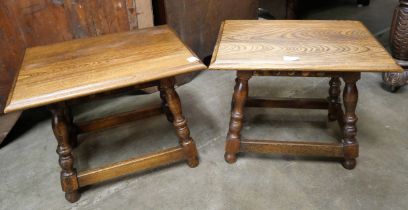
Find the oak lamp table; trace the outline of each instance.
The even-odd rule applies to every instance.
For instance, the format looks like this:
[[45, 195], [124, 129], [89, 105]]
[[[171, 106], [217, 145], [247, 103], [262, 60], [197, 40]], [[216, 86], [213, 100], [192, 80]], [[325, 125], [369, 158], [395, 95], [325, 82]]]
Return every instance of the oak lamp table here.
[[[209, 68], [215, 70], [226, 70], [237, 71], [236, 85], [234, 90], [231, 116], [225, 151], [225, 158], [228, 163], [234, 163], [237, 159], [237, 153], [243, 152], [274, 153], [296, 155], [308, 155], [340, 158], [344, 167], [352, 170], [356, 165], [359, 149], [356, 137], [357, 131], [356, 127], [357, 117], [355, 112], [358, 98], [358, 92], [356, 83], [360, 78], [361, 72], [398, 72], [402, 70], [362, 24], [356, 21], [315, 21], [311, 20], [255, 21], [233, 21], [224, 21], [222, 26], [211, 64]], [[305, 109], [328, 109], [328, 120], [337, 121], [342, 130], [343, 135], [340, 143], [300, 142], [287, 141], [247, 140], [241, 137], [244, 113], [244, 107], [294, 108]], [[327, 77], [331, 77], [328, 99], [278, 99], [248, 98], [249, 87], [248, 82], [252, 76]], [[343, 103], [340, 99], [341, 77], [345, 83], [343, 94]]]
[[[198, 166], [197, 150], [182, 112], [179, 97], [174, 88], [174, 76], [181, 74], [205, 69], [206, 67], [179, 39], [167, 25], [143, 30], [108, 35], [92, 38], [81, 39], [45, 46], [27, 49], [21, 69], [9, 97], [5, 112], [12, 112], [44, 105], [48, 105], [52, 113], [52, 128], [58, 143], [57, 151], [61, 168], [61, 184], [67, 200], [71, 202], [76, 202], [80, 198], [79, 188], [136, 172], [151, 169], [180, 161], [185, 159], [190, 167]], [[162, 113], [165, 112], [169, 120], [173, 122], [180, 144], [175, 147], [112, 164], [104, 167], [77, 172], [74, 166], [73, 147], [77, 144], [76, 135], [80, 133], [95, 131], [115, 126], [127, 122]], [[159, 86], [163, 103], [161, 105], [92, 121], [75, 124], [67, 102], [96, 94], [150, 83]]]

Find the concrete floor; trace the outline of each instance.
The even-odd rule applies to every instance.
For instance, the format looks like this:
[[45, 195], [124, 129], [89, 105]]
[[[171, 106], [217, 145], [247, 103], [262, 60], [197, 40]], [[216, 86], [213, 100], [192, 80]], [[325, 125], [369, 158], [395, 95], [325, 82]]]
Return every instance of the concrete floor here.
[[[201, 161], [199, 167], [192, 169], [182, 163], [161, 169], [125, 177], [120, 180], [86, 188], [79, 202], [71, 204], [66, 201], [60, 189], [55, 140], [53, 136], [48, 113], [41, 109], [28, 111], [13, 132], [15, 139], [0, 150], [0, 209], [191, 209], [408, 209], [408, 131], [406, 127], [408, 123], [408, 89], [404, 88], [394, 95], [382, 89], [380, 74], [365, 73], [359, 84], [360, 97], [358, 109], [358, 137], [361, 152], [356, 169], [347, 171], [336, 161], [275, 155], [263, 155], [247, 154], [241, 156], [236, 164], [228, 165], [223, 161], [224, 144], [229, 118], [229, 108], [235, 73], [205, 71], [192, 82], [178, 89], [185, 115], [188, 119], [192, 136], [198, 145]], [[74, 152], [77, 159], [76, 167], [80, 170], [99, 166], [177, 144], [173, 128], [162, 115], [133, 123], [114, 129], [81, 137], [85, 142]], [[308, 140], [335, 141], [340, 132], [335, 123], [327, 123], [325, 111], [316, 111], [273, 109], [247, 109], [243, 135], [250, 138], [263, 139]], [[352, 0], [334, 6], [312, 11], [305, 16], [311, 19], [360, 19], [383, 41], [387, 36], [380, 36], [389, 28], [393, 8], [398, 4], [396, 0], [373, 0], [368, 8], [356, 8]], [[328, 79], [276, 78], [254, 78], [250, 83], [250, 94], [259, 96], [306, 97], [327, 96]], [[82, 120], [160, 102], [157, 93], [146, 96], [127, 96], [94, 102], [75, 108], [77, 119]]]

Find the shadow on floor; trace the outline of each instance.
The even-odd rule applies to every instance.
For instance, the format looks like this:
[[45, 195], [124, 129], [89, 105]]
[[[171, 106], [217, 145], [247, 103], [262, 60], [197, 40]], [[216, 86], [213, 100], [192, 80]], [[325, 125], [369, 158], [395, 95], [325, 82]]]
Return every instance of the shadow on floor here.
[[39, 123], [49, 119], [51, 116], [50, 112], [44, 107], [40, 107], [40, 108], [29, 109], [29, 110], [24, 111], [10, 132], [5, 139], [0, 145], [0, 149], [1, 148], [5, 146], [16, 139], [17, 139], [31, 129], [36, 125]]

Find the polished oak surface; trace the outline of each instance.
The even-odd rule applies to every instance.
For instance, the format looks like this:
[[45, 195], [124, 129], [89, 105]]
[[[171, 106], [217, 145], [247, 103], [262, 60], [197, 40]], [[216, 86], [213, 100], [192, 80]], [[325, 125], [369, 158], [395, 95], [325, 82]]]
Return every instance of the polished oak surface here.
[[192, 52], [188, 50], [171, 29], [165, 26], [135, 31], [115, 34], [91, 38], [75, 40], [52, 45], [31, 48], [27, 49], [24, 60], [13, 90], [10, 95], [5, 112], [9, 112], [48, 104], [128, 86], [160, 79], [184, 73], [205, 69], [205, 67]]
[[228, 20], [221, 26], [221, 30], [210, 68], [224, 70], [251, 70], [308, 71], [375, 72], [398, 72], [402, 69], [397, 65], [385, 49], [380, 45], [363, 24], [357, 21], [332, 21], [310, 20], [275, 20], [271, 21], [249, 20]]

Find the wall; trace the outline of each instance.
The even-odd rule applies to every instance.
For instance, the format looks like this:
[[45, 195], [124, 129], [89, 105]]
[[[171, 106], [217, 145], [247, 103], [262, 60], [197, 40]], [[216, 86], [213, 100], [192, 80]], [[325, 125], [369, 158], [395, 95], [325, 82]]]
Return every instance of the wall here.
[[167, 23], [175, 29], [186, 44], [190, 46], [197, 54], [202, 59], [210, 55], [211, 55], [216, 41], [221, 22], [227, 19], [255, 19], [257, 16], [258, 0], [193, 0], [165, 0], [166, 11], [167, 15]]

